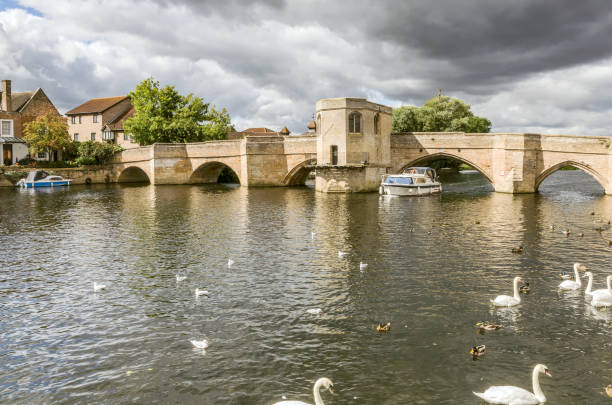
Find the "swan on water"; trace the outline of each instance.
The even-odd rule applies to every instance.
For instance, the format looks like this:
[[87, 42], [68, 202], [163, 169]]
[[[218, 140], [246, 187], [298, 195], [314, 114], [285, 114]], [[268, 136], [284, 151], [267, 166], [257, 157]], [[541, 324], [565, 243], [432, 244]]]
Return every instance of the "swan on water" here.
[[609, 275], [607, 278], [607, 287], [609, 288], [603, 289], [599, 289], [592, 291], [593, 274], [590, 272], [586, 272], [585, 274], [588, 278], [587, 286], [585, 291], [585, 295], [589, 298], [593, 299], [597, 297], [604, 296], [608, 296], [612, 287], [612, 280]]
[[195, 296], [197, 297], [201, 295], [207, 295], [210, 293], [206, 290], [196, 288], [195, 291]]
[[603, 307], [608, 307], [612, 306], [612, 275], [608, 275], [606, 280], [607, 282], [607, 289], [600, 289], [592, 292], [592, 298], [591, 305], [596, 308]]
[[365, 270], [368, 266], [368, 264], [364, 262], [360, 262], [360, 270]]
[[316, 234], [315, 232], [311, 232], [311, 239], [315, 240], [314, 239]]
[[227, 266], [229, 269], [234, 263], [235, 262], [231, 259], [228, 259]]
[[187, 277], [188, 276], [177, 274], [174, 276], [176, 277], [176, 281], [179, 282], [184, 281]]
[[532, 379], [533, 393], [519, 387], [511, 386], [492, 386], [482, 393], [472, 392], [477, 396], [489, 403], [494, 404], [520, 405], [541, 404], [546, 402], [546, 398], [540, 387], [539, 380], [539, 374], [543, 373], [551, 378], [551, 375], [548, 369], [545, 365], [539, 364], [533, 368]]
[[574, 270], [575, 280], [565, 280], [559, 284], [559, 289], [564, 290], [575, 290], [580, 288], [582, 284], [581, 285], [581, 281], [580, 277], [579, 270], [585, 270], [585, 267], [583, 266], [579, 263], [575, 263], [574, 266]]
[[190, 341], [195, 348], [204, 350], [205, 349], [208, 347], [208, 341], [205, 339], [204, 339], [200, 341], [194, 340], [190, 340]]
[[[314, 385], [313, 390], [313, 394], [315, 402], [315, 405], [325, 405], [321, 397], [320, 390], [322, 388], [328, 389], [331, 394], [333, 394], [333, 384], [331, 380], [325, 377], [322, 377], [317, 380]], [[311, 405], [301, 401], [296, 401], [290, 400], [288, 401], [283, 401], [277, 402], [272, 405]]]
[[106, 285], [97, 283], [98, 282], [93, 282], [93, 291], [96, 292], [102, 290], [106, 288]]
[[343, 258], [347, 256], [349, 254], [346, 252], [338, 251], [338, 256], [339, 258]]
[[520, 277], [515, 277], [513, 282], [514, 292], [514, 296], [500, 295], [495, 298], [495, 300], [490, 301], [496, 306], [504, 307], [508, 307], [520, 304], [521, 300], [519, 293], [518, 283], [524, 280]]
[[307, 310], [307, 313], [315, 315], [321, 314], [322, 313], [322, 309], [320, 308], [312, 308]]

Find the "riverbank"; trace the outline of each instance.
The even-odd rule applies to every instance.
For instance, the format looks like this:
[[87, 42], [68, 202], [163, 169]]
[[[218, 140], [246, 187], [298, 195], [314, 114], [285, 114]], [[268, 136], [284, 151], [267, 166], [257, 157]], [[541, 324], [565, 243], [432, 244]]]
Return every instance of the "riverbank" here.
[[72, 180], [72, 184], [100, 184], [109, 183], [111, 178], [111, 170], [105, 166], [84, 166], [73, 168], [32, 168], [17, 166], [9, 166], [11, 167], [0, 168], [0, 187], [13, 187], [21, 178], [25, 178], [30, 171], [37, 170], [43, 170], [50, 174], [58, 175]]

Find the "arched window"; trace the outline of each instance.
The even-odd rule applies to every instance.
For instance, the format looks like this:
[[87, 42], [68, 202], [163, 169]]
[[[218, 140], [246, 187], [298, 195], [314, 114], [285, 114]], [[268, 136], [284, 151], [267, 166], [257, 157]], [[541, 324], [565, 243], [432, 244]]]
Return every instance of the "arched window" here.
[[349, 133], [361, 133], [361, 114], [357, 112], [352, 112], [349, 116]]
[[374, 117], [374, 133], [378, 135], [380, 133], [379, 126], [379, 115], [377, 112]]

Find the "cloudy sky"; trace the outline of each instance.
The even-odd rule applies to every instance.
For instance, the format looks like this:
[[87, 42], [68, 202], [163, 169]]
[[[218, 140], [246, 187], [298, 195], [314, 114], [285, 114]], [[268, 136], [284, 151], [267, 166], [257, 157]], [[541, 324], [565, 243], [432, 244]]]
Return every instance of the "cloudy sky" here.
[[263, 125], [277, 130], [286, 124], [292, 132], [304, 132], [318, 99], [330, 97], [363, 97], [395, 107], [406, 104], [420, 105], [442, 88], [445, 94], [461, 98], [471, 104], [475, 113], [491, 119], [495, 131], [612, 135], [612, 3], [608, 0], [500, 0], [372, 1], [275, 0], [249, 1], [235, 0], [0, 0], [0, 78], [13, 79], [13, 91], [31, 90], [41, 86], [63, 113], [90, 98], [127, 94], [141, 80], [151, 75], [163, 84], [175, 85], [182, 94], [191, 92], [220, 107], [226, 107], [238, 129]]

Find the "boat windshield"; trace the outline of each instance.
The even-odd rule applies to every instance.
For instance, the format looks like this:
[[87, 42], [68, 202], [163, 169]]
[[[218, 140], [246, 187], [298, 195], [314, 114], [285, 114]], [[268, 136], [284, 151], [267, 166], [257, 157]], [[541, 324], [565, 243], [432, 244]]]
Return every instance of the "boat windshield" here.
[[403, 171], [404, 174], [418, 174], [422, 175], [425, 174], [426, 170], [426, 168], [416, 167], [411, 167]]
[[26, 179], [27, 182], [31, 182], [40, 180], [48, 176], [48, 175], [49, 174], [44, 171], [40, 170], [36, 170], [28, 173], [28, 175]]
[[409, 185], [413, 184], [413, 179], [409, 177], [388, 177], [385, 182], [388, 184], [400, 184]]

